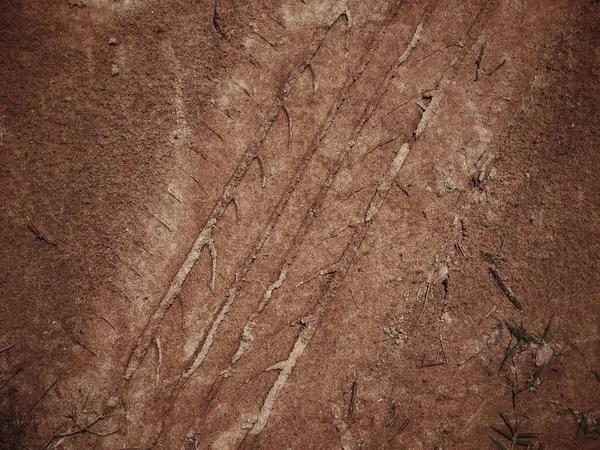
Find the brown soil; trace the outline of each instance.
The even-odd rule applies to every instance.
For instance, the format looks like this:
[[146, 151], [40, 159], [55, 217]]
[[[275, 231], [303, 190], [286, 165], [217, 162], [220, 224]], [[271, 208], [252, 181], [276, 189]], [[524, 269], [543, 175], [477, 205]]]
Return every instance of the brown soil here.
[[[413, 0], [156, 1], [105, 0], [28, 2], [7, 0], [0, 7], [0, 131], [1, 163], [0, 448], [189, 449], [497, 449], [490, 436], [511, 449], [510, 444], [493, 426], [507, 431], [499, 412], [525, 432], [540, 433], [529, 441], [537, 449], [598, 449], [600, 406], [600, 177], [600, 79], [600, 2], [589, 0]], [[515, 351], [509, 328], [521, 324], [527, 331]]]

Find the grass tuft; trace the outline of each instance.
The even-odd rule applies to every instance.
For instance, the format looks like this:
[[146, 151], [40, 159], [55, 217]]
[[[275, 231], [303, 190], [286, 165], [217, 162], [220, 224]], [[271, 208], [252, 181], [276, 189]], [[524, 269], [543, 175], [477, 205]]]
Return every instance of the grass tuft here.
[[500, 413], [500, 415], [504, 424], [505, 428], [490, 426], [494, 431], [508, 441], [507, 445], [504, 444], [499, 440], [491, 436], [490, 437], [495, 446], [502, 450], [513, 450], [517, 447], [530, 447], [535, 444], [531, 441], [540, 437], [540, 435], [536, 433], [524, 432], [519, 431], [519, 426], [518, 419], [515, 419], [513, 424], [504, 413]]

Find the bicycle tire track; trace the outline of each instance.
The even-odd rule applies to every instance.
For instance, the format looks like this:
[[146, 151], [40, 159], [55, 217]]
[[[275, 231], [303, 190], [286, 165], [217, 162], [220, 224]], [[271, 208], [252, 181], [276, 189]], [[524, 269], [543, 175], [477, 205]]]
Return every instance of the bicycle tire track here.
[[[384, 28], [369, 50], [368, 54], [355, 75], [347, 78], [319, 130], [314, 137], [309, 150], [301, 160], [299, 167], [295, 170], [295, 174], [284, 193], [280, 198], [266, 226], [246, 259], [244, 264], [237, 274], [237, 280], [227, 293], [227, 300], [221, 307], [204, 342], [191, 365], [182, 376], [179, 382], [184, 382], [192, 376], [200, 366], [207, 355], [218, 328], [234, 301], [237, 293], [250, 270], [254, 261], [264, 245], [296, 188], [321, 142], [334, 122], [338, 112], [346, 100], [351, 87], [359, 80], [371, 61], [381, 36], [385, 33], [385, 29], [397, 15], [397, 10], [386, 22]], [[281, 269], [279, 272], [281, 277]]]
[[336, 266], [336, 270], [328, 280], [322, 294], [322, 300], [316, 306], [311, 315], [311, 319], [300, 332], [287, 359], [272, 367], [280, 371], [279, 375], [269, 391], [262, 405], [256, 421], [246, 435], [256, 436], [264, 430], [276, 402], [293, 370], [296, 363], [300, 359], [322, 320], [330, 304], [334, 300], [343, 284], [347, 273], [369, 231], [370, 224], [374, 221], [386, 198], [392, 186], [410, 151], [409, 143], [405, 143], [400, 148], [384, 174], [380, 184], [373, 195], [365, 211], [362, 223], [357, 226]]
[[[428, 11], [417, 27], [406, 49], [390, 68], [386, 76], [365, 108], [346, 145], [345, 150], [341, 153], [328, 173], [327, 177], [320, 189], [316, 199], [306, 213], [301, 226], [294, 237], [293, 243], [283, 258], [284, 264], [279, 269], [279, 279], [293, 263], [299, 253], [305, 237], [319, 211], [322, 207], [328, 192], [347, 157], [353, 148], [364, 127], [372, 115], [391, 82], [393, 75], [406, 60], [419, 41], [423, 27], [429, 17], [431, 11]], [[251, 342], [247, 340], [253, 329], [260, 314], [267, 305], [262, 302], [244, 325], [240, 340], [240, 345], [232, 364], [238, 361], [249, 348]], [[266, 292], [264, 298], [268, 302], [271, 296], [266, 297]]]
[[198, 260], [204, 247], [211, 238], [212, 231], [234, 197], [235, 191], [253, 161], [259, 157], [258, 152], [272, 126], [283, 109], [283, 104], [286, 98], [304, 71], [316, 54], [327, 36], [329, 31], [346, 12], [334, 13], [335, 19], [327, 26], [319, 28], [314, 34], [306, 57], [291, 72], [277, 94], [276, 103], [268, 117], [263, 121], [225, 187], [223, 193], [213, 209], [203, 228], [194, 242], [186, 258], [171, 281], [167, 290], [154, 311], [138, 340], [136, 345], [130, 356], [125, 372], [124, 377], [127, 381], [134, 375], [148, 350], [166, 312], [173, 303], [181, 289], [187, 277]]

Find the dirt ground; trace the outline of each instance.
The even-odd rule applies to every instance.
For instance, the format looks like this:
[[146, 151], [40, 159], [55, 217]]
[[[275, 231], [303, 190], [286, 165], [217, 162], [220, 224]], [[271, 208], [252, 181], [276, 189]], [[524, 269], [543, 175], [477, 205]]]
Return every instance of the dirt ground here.
[[513, 449], [598, 449], [600, 444], [600, 2], [596, 0], [256, 0], [135, 1], [107, 0], [26, 2], [6, 0], [0, 6], [0, 273], [0, 449]]

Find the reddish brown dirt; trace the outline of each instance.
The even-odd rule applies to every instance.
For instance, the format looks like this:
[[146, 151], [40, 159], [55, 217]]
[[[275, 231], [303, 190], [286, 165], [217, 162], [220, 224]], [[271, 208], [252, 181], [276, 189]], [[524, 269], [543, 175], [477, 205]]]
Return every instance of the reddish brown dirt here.
[[[600, 406], [600, 178], [599, 136], [600, 122], [600, 3], [591, 0], [307, 1], [256, 2], [199, 0], [194, 2], [108, 0], [29, 2], [7, 0], [0, 8], [1, 285], [0, 332], [0, 448], [189, 449], [471, 449], [496, 448], [489, 435], [511, 447], [491, 426], [503, 427], [499, 412], [540, 436], [530, 441], [536, 449], [598, 449]], [[518, 324], [540, 337], [552, 316], [551, 334], [544, 342], [524, 344], [501, 364], [511, 337], [507, 325]], [[521, 313], [494, 281], [493, 266], [523, 308]]]

